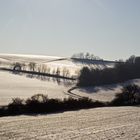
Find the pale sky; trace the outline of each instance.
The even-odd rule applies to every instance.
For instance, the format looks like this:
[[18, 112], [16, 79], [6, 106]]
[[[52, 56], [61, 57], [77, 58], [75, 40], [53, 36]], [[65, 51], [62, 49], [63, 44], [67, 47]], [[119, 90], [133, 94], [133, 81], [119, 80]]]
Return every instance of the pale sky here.
[[8, 53], [31, 54], [41, 54], [59, 56], [70, 56], [75, 53], [84, 52], [89, 52], [95, 55], [105, 59], [115, 60], [121, 58], [125, 59], [132, 55], [140, 55], [140, 0], [0, 0], [0, 53]]

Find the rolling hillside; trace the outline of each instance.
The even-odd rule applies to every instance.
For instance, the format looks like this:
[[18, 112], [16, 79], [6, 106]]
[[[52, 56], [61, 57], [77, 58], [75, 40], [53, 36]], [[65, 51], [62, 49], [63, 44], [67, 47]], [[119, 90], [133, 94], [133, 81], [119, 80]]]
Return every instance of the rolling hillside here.
[[43, 115], [33, 116], [35, 115], [29, 116], [4, 117], [0, 117], [0, 137], [2, 140], [13, 139], [22, 139], [53, 140], [71, 140], [69, 139], [76, 140], [131, 140], [139, 140], [140, 138], [140, 108], [138, 107], [108, 107], [104, 108], [100, 108], [84, 110], [66, 112], [57, 114]]
[[[75, 83], [68, 81], [58, 80], [54, 78], [45, 77], [28, 75], [29, 74], [15, 74], [17, 75], [7, 72], [0, 71], [0, 105], [5, 105], [11, 102], [12, 98], [19, 97], [24, 99], [30, 97], [35, 94], [41, 93], [42, 94], [47, 94], [49, 98], [63, 98], [72, 97], [76, 98], [81, 96], [84, 97], [89, 97], [95, 99], [95, 100], [108, 101], [112, 100], [115, 96], [115, 94], [119, 92], [122, 88], [122, 84], [111, 85], [107, 86], [88, 88], [74, 89], [71, 94], [67, 91], [71, 88], [75, 86]], [[55, 68], [55, 70], [59, 67], [61, 71], [61, 73], [63, 72], [64, 68], [69, 70], [69, 76], [77, 75], [79, 70], [84, 66], [89, 66], [90, 60], [89, 60], [88, 64], [87, 62], [83, 63], [82, 61], [74, 62], [73, 59], [60, 57], [43, 56], [31, 55], [19, 55], [5, 54], [1, 54], [0, 57], [0, 66], [3, 67], [11, 67], [12, 64], [16, 62], [23, 63], [25, 63], [27, 67], [30, 62], [35, 62], [38, 66], [42, 65], [51, 68], [50, 72], [52, 72]], [[138, 80], [131, 81], [135, 83], [140, 83], [140, 81]], [[112, 62], [108, 61], [105, 63], [109, 64], [109, 63], [113, 65]], [[96, 66], [92, 64], [93, 67], [97, 67]], [[99, 65], [101, 65], [101, 62], [99, 62]], [[96, 63], [97, 65], [97, 60]]]

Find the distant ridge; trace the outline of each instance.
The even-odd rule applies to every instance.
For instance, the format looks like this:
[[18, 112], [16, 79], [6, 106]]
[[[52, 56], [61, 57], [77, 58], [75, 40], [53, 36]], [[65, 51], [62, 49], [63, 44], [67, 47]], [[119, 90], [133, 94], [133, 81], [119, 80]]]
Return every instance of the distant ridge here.
[[0, 53], [0, 56], [7, 56], [20, 57], [24, 57], [37, 58], [53, 58], [57, 59], [58, 58], [59, 59], [64, 57], [52, 56], [44, 55], [40, 55], [28, 54], [12, 54], [4, 53]]

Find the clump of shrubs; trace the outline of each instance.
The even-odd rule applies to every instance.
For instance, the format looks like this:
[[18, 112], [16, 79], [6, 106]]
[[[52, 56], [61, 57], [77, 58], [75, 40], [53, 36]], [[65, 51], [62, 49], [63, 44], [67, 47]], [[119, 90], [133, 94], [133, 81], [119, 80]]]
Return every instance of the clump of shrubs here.
[[11, 114], [19, 114], [20, 112], [24, 112], [24, 100], [19, 98], [13, 98], [12, 101], [8, 106], [8, 112]]
[[36, 114], [41, 113], [41, 114], [45, 113], [45, 114], [53, 112], [59, 112], [71, 110], [86, 109], [88, 108], [99, 107], [105, 106], [105, 104], [101, 102], [97, 101], [93, 101], [93, 100], [86, 97], [81, 98], [77, 99], [73, 98], [66, 98], [62, 100], [60, 99], [49, 99], [47, 95], [40, 94], [36, 94], [26, 100], [21, 100], [23, 99], [17, 98], [13, 99], [11, 103], [5, 108], [0, 108], [0, 116], [12, 115], [29, 114]]
[[140, 87], [134, 84], [132, 85], [128, 85], [124, 87], [123, 86], [122, 93], [117, 94], [115, 99], [110, 103], [110, 105], [121, 106], [135, 105], [139, 105], [140, 103]]

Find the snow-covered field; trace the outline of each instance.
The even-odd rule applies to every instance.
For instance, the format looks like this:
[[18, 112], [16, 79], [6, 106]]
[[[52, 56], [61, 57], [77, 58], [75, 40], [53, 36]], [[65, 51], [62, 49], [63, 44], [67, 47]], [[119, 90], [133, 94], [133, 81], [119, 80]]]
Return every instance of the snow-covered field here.
[[48, 80], [43, 81], [35, 78], [29, 78], [24, 76], [18, 75], [13, 74], [8, 72], [4, 72], [0, 71], [0, 105], [5, 105], [11, 102], [12, 98], [19, 97], [24, 99], [32, 96], [32, 95], [40, 93], [41, 94], [47, 94], [49, 98], [66, 98], [69, 96], [64, 93], [64, 92], [68, 92], [66, 91], [72, 86], [70, 85], [66, 86], [62, 83], [57, 83], [57, 81], [46, 81]]
[[140, 138], [140, 107], [113, 107], [115, 108], [109, 107], [111, 108], [98, 108], [86, 110], [83, 110], [67, 112], [56, 114], [32, 116], [24, 116], [8, 117], [4, 117], [0, 118], [0, 139], [3, 140], [9, 140], [7, 139], [14, 140], [12, 139], [19, 140], [26, 139], [26, 140], [30, 139], [45, 140], [97, 140], [139, 140]]

